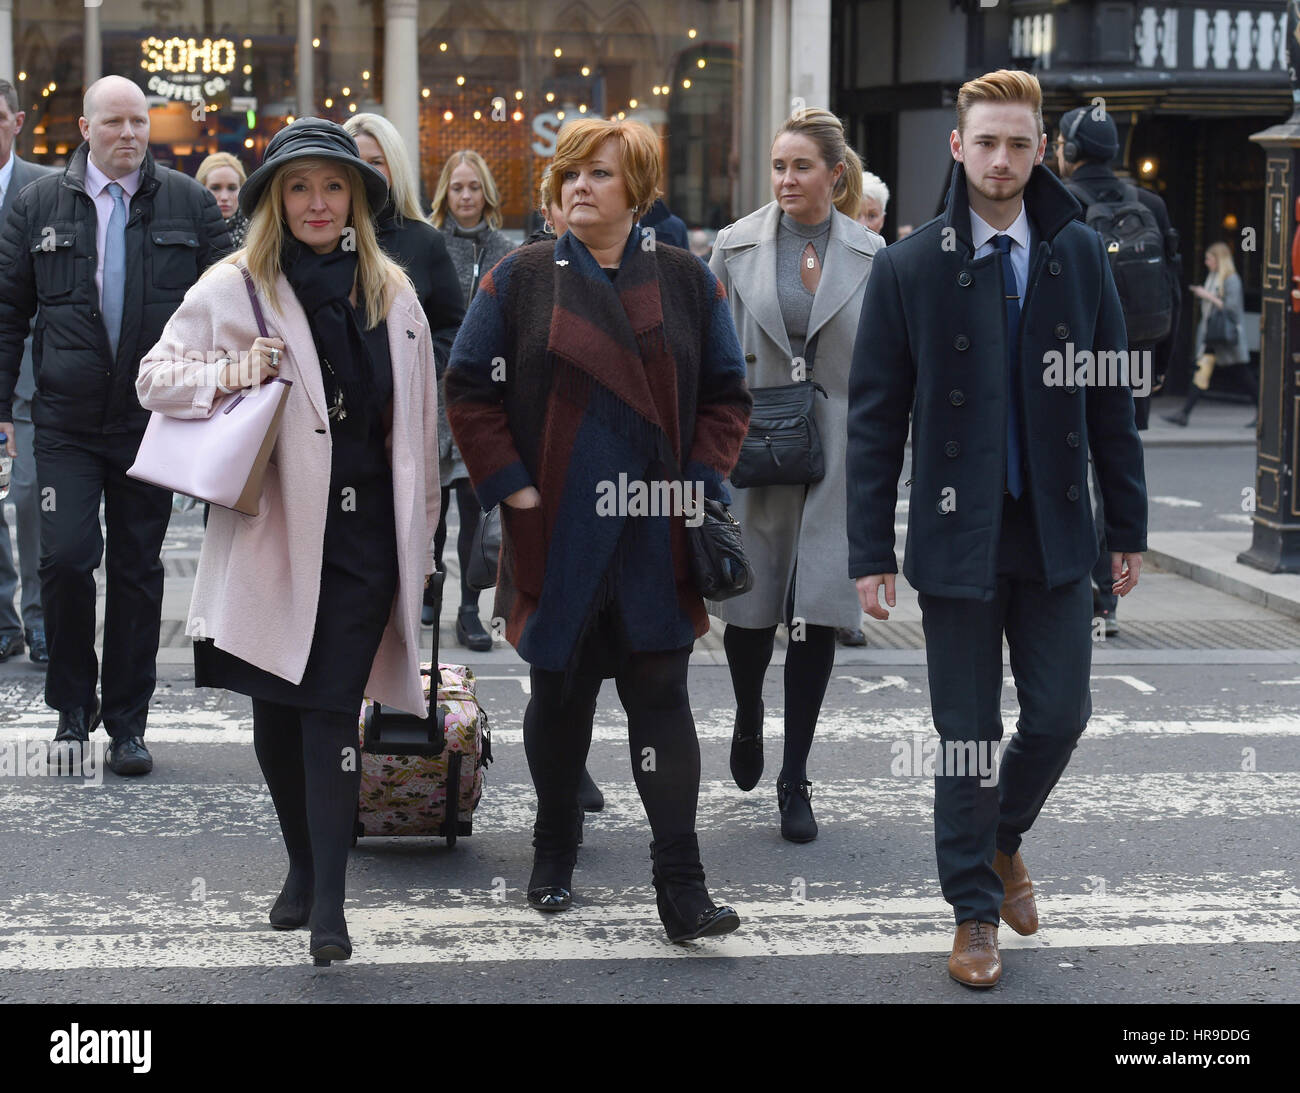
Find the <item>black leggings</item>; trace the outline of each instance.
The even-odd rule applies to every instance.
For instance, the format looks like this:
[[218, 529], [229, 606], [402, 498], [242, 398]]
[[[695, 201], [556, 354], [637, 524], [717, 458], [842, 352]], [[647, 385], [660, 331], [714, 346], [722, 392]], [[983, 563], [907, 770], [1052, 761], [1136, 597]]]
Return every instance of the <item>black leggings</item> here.
[[[628, 737], [635, 781], [656, 840], [694, 833], [700, 774], [700, 752], [687, 690], [687, 670], [690, 646], [677, 651], [630, 654], [614, 679], [628, 719]], [[603, 679], [597, 672], [576, 672], [565, 695], [565, 673], [531, 669], [531, 698], [524, 716], [523, 741], [538, 800], [539, 817], [560, 815], [574, 807], [591, 739], [596, 701]]]
[[451, 492], [455, 491], [460, 525], [457, 542], [457, 549], [461, 573], [461, 606], [478, 606], [479, 594], [467, 584], [468, 562], [473, 541], [481, 515], [481, 510], [471, 483], [467, 480], [462, 480], [442, 488], [440, 517], [434, 540], [434, 555], [437, 568], [442, 569], [442, 558], [447, 536], [447, 516]]
[[[834, 663], [835, 651], [835, 631], [833, 627], [804, 624], [802, 640], [791, 640], [787, 647], [784, 674], [785, 695], [783, 764], [778, 781], [792, 783], [807, 780], [807, 763], [819, 714]], [[728, 625], [724, 632], [724, 645], [739, 712], [750, 721], [757, 718], [762, 697], [763, 680], [773, 652], [777, 626], [755, 629]]]
[[342, 931], [345, 875], [360, 786], [360, 764], [357, 714], [305, 709], [253, 699], [253, 728], [255, 752], [275, 805], [290, 862], [288, 886], [292, 890], [313, 892], [312, 930]]

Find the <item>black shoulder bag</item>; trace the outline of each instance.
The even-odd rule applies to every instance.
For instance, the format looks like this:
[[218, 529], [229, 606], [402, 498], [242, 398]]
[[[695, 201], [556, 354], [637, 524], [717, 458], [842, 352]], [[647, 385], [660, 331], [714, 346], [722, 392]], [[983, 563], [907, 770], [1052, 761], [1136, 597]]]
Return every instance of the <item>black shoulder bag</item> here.
[[[821, 438], [815, 419], [815, 397], [830, 397], [821, 385], [810, 379], [786, 385], [750, 389], [753, 403], [747, 434], [743, 442], [738, 462], [729, 478], [738, 489], [772, 485], [809, 485], [819, 481], [825, 476], [825, 460]], [[805, 350], [810, 375], [817, 335]]]

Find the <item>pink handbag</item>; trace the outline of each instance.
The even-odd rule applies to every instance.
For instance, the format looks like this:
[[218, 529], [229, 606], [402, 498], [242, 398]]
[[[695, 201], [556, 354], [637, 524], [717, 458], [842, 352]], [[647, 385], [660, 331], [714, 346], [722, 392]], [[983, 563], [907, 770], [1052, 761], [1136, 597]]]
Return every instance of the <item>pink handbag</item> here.
[[[176, 418], [154, 411], [132, 466], [127, 473], [130, 477], [251, 516], [257, 515], [265, 470], [278, 433], [292, 382], [279, 377], [257, 387], [227, 395], [215, 403], [209, 418]], [[247, 268], [241, 268], [261, 337], [268, 337], [265, 321]]]

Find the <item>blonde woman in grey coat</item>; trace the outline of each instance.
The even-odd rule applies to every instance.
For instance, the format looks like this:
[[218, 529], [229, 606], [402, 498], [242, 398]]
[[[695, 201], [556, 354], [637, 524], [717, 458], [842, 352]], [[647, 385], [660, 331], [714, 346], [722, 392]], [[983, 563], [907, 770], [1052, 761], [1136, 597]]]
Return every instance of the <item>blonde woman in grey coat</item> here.
[[724, 642], [737, 702], [730, 769], [740, 789], [751, 790], [763, 775], [763, 683], [779, 623], [788, 626], [790, 638], [785, 662], [784, 756], [776, 787], [783, 837], [802, 843], [817, 837], [806, 764], [834, 658], [836, 628], [858, 628], [862, 617], [848, 569], [845, 462], [848, 377], [863, 297], [874, 254], [884, 241], [853, 219], [861, 203], [862, 165], [846, 144], [840, 119], [820, 109], [803, 111], [783, 123], [770, 149], [774, 201], [719, 232], [709, 266], [726, 288], [743, 349], [750, 389], [788, 385], [808, 377], [826, 391], [814, 398], [814, 417], [825, 455], [825, 477], [810, 485], [729, 486], [756, 580], [750, 593], [709, 607], [726, 625]]
[[[1203, 286], [1192, 285], [1191, 290], [1200, 300], [1201, 311], [1195, 339], [1196, 370], [1184, 406], [1175, 414], [1163, 415], [1164, 419], [1176, 425], [1186, 427], [1191, 412], [1203, 392], [1208, 389], [1215, 368], [1245, 364], [1249, 363], [1249, 351], [1246, 344], [1242, 279], [1236, 271], [1230, 247], [1225, 242], [1216, 242], [1208, 248], [1204, 260], [1208, 274]], [[1206, 336], [1210, 317], [1217, 311], [1224, 311], [1235, 326], [1235, 336], [1230, 342], [1216, 344]], [[1259, 400], [1258, 385], [1249, 367], [1241, 369], [1242, 377], [1257, 409]], [[1247, 427], [1254, 427], [1256, 423], [1253, 419]]]

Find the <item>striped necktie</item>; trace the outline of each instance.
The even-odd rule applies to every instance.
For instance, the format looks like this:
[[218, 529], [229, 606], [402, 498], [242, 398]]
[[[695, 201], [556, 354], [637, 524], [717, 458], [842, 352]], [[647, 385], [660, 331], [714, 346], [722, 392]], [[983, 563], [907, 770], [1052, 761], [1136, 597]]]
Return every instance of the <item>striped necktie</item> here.
[[1000, 254], [1005, 301], [1008, 361], [1007, 443], [1006, 488], [1014, 498], [1020, 498], [1024, 488], [1022, 462], [1021, 427], [1021, 395], [1019, 345], [1020, 291], [1010, 253], [1013, 240], [1007, 234], [999, 234], [994, 241]]
[[114, 360], [117, 356], [124, 300], [125, 264], [125, 228], [127, 217], [122, 188], [117, 182], [111, 182], [107, 188], [114, 202], [106, 234], [102, 284], [101, 305], [104, 322]]

